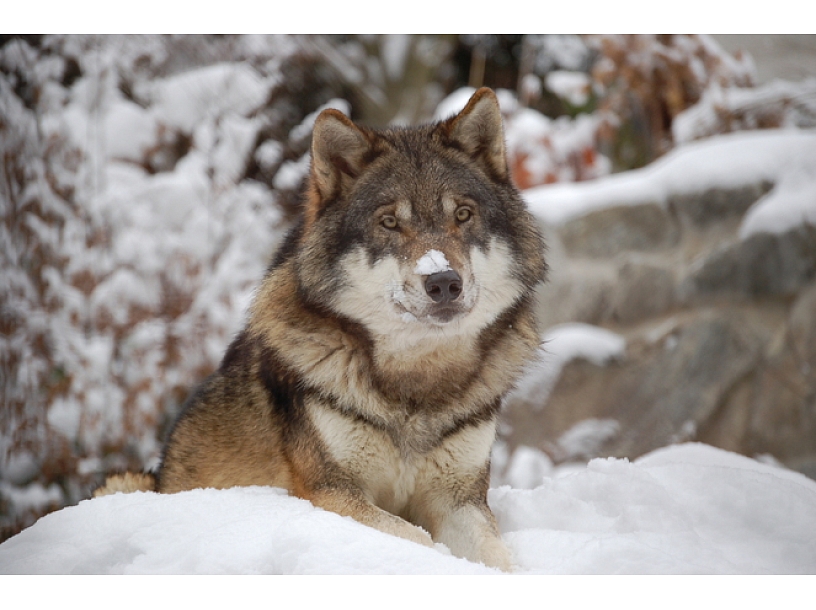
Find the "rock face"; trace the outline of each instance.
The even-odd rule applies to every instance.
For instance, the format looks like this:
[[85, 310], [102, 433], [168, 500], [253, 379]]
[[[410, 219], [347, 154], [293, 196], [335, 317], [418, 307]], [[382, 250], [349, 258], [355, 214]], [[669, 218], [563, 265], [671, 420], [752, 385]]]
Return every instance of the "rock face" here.
[[811, 282], [816, 274], [816, 228], [804, 225], [781, 235], [766, 233], [755, 234], [745, 240], [730, 244], [702, 260], [699, 268], [693, 270], [681, 288], [683, 293], [691, 300], [702, 301], [711, 296], [745, 300], [765, 296], [793, 296]]
[[[505, 411], [504, 440], [510, 450], [522, 445], [542, 449], [556, 462], [597, 456], [636, 457], [672, 442], [697, 440], [751, 456], [768, 456], [816, 478], [816, 227], [804, 223], [784, 233], [756, 233], [745, 238], [739, 235], [740, 220], [751, 205], [774, 187], [765, 181], [729, 189], [713, 189], [671, 197], [663, 204], [644, 203], [596, 210], [557, 226], [545, 226], [550, 246], [551, 282], [541, 290], [539, 312], [544, 328], [575, 321], [601, 326], [625, 337], [627, 346], [624, 356], [601, 366], [579, 358], [565, 364], [555, 385], [546, 397], [509, 398]], [[589, 442], [570, 443], [582, 430]], [[580, 453], [568, 448], [580, 445]]]
[[663, 207], [652, 203], [630, 206], [622, 206], [603, 209], [575, 219], [565, 224], [560, 231], [560, 236], [567, 250], [571, 255], [578, 256], [602, 257], [612, 255], [622, 250], [641, 251], [654, 251], [674, 245], [678, 238], [676, 225]]

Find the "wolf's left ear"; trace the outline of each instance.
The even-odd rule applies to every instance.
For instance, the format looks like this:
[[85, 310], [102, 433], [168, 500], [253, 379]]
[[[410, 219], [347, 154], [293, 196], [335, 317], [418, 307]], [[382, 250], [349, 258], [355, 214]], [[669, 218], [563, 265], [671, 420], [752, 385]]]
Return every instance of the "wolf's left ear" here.
[[500, 109], [497, 97], [491, 89], [484, 87], [476, 91], [462, 111], [441, 125], [446, 130], [448, 137], [456, 143], [468, 154], [476, 160], [482, 162], [490, 172], [500, 179], [505, 180], [509, 177]]

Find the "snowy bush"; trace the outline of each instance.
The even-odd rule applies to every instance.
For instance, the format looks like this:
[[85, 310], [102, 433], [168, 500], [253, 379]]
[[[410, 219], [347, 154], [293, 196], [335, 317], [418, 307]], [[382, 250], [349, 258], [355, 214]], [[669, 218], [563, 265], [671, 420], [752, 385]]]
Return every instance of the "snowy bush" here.
[[[470, 86], [512, 84], [503, 101], [507, 141], [514, 178], [521, 189], [558, 182], [582, 181], [607, 175], [613, 171], [643, 166], [673, 148], [673, 120], [705, 97], [753, 85], [754, 68], [749, 56], [734, 57], [723, 51], [711, 37], [692, 35], [595, 35], [582, 37], [571, 35], [526, 35], [521, 37], [501, 36], [480, 36], [464, 37], [471, 54]], [[740, 129], [773, 126], [769, 121], [737, 121], [738, 109], [718, 113], [723, 122], [733, 116]], [[512, 53], [519, 56], [516, 73], [501, 65]], [[799, 113], [809, 113], [809, 106], [798, 100]], [[516, 74], [516, 80], [507, 77], [508, 72]], [[481, 61], [487, 65], [473, 69]]]
[[599, 35], [588, 37], [587, 42], [599, 55], [592, 68], [592, 77], [599, 100], [598, 109], [612, 114], [616, 119], [612, 129], [601, 135], [602, 150], [615, 160], [617, 169], [626, 169], [642, 166], [668, 151], [673, 145], [671, 128], [674, 117], [698, 102], [708, 86], [729, 87], [747, 87], [753, 85], [755, 69], [749, 55], [730, 56], [711, 37], [703, 35]]
[[[192, 386], [214, 369], [231, 337], [239, 329], [246, 307], [284, 226], [279, 199], [297, 192], [307, 167], [301, 162], [294, 172], [285, 165], [293, 152], [287, 135], [315, 110], [290, 103], [286, 114], [273, 104], [288, 96], [280, 87], [282, 66], [300, 61], [300, 47], [285, 38], [119, 37], [52, 36], [28, 40], [13, 38], [0, 47], [0, 116], [3, 169], [0, 239], [3, 271], [0, 303], [4, 333], [0, 341], [3, 387], [0, 436], [0, 525], [12, 532], [39, 513], [84, 498], [105, 471], [140, 468], [156, 463], [163, 433]], [[264, 140], [267, 152], [275, 142], [263, 136], [275, 127], [286, 136], [276, 161], [257, 147]], [[281, 185], [276, 194], [260, 176], [249, 179], [256, 158], [265, 161], [266, 178]], [[301, 126], [300, 147], [308, 145], [309, 124]]]
[[799, 83], [776, 80], [757, 88], [725, 88], [717, 83], [710, 84], [696, 104], [675, 117], [672, 127], [674, 142], [678, 144], [718, 134], [744, 130], [780, 128], [811, 128], [816, 126], [816, 79], [811, 78]]

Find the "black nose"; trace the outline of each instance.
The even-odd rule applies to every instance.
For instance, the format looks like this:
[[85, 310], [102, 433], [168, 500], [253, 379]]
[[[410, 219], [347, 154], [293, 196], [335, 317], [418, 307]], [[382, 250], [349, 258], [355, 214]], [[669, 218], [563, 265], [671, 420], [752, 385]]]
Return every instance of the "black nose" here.
[[453, 301], [459, 297], [462, 292], [462, 283], [461, 278], [457, 272], [452, 270], [435, 273], [428, 276], [425, 281], [425, 288], [427, 293], [435, 303], [447, 303]]

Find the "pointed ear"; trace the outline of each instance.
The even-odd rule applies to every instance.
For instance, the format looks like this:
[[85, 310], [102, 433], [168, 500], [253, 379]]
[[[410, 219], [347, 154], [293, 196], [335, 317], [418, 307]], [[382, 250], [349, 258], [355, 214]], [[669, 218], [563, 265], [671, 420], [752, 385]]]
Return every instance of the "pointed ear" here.
[[312, 184], [316, 188], [321, 200], [326, 201], [337, 195], [344, 184], [359, 175], [365, 164], [365, 160], [371, 148], [371, 144], [366, 134], [341, 112], [333, 109], [326, 109], [316, 119], [313, 132], [311, 147], [312, 160], [311, 173]]
[[483, 164], [489, 172], [502, 180], [507, 180], [509, 176], [501, 116], [498, 100], [495, 94], [491, 89], [484, 87], [475, 92], [463, 110], [458, 114], [442, 124], [447, 130], [448, 137], [472, 157]]

